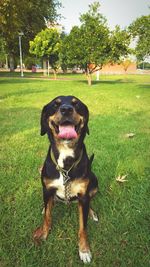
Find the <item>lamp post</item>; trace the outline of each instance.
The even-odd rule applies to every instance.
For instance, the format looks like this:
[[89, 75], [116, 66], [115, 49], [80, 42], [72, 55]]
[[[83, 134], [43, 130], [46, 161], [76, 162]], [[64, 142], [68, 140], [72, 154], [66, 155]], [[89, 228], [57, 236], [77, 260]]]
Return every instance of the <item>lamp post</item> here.
[[24, 75], [23, 73], [23, 69], [22, 56], [22, 52], [21, 39], [24, 34], [22, 33], [24, 32], [20, 32], [19, 35], [19, 44], [20, 58], [20, 65], [21, 77], [25, 76]]
[[6, 62], [5, 64], [5, 68], [8, 69], [8, 54], [5, 54], [5, 58]]

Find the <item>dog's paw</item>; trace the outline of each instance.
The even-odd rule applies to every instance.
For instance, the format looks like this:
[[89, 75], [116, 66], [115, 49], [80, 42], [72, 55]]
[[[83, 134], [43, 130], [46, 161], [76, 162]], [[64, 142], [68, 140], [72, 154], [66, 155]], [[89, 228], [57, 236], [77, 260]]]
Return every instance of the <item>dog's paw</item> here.
[[42, 227], [40, 227], [36, 229], [33, 233], [33, 239], [36, 244], [39, 244], [41, 242], [39, 241], [46, 240], [47, 237], [47, 233], [44, 232]]
[[79, 250], [79, 256], [81, 260], [85, 263], [90, 263], [92, 258], [92, 256], [90, 250], [85, 252], [83, 252]]
[[99, 220], [97, 214], [96, 215], [95, 211], [91, 217], [93, 221], [98, 222]]
[[96, 213], [91, 209], [90, 210], [89, 214], [91, 219], [96, 222], [100, 221], [99, 220], [99, 219]]

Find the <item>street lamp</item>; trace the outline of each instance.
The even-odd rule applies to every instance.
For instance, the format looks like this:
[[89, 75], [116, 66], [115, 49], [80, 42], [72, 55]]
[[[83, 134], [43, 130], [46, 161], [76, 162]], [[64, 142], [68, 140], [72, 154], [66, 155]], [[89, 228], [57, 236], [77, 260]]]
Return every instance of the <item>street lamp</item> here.
[[25, 76], [24, 75], [23, 73], [23, 69], [22, 56], [22, 52], [21, 39], [24, 34], [22, 33], [24, 32], [20, 32], [19, 35], [19, 44], [20, 58], [20, 65], [21, 77]]

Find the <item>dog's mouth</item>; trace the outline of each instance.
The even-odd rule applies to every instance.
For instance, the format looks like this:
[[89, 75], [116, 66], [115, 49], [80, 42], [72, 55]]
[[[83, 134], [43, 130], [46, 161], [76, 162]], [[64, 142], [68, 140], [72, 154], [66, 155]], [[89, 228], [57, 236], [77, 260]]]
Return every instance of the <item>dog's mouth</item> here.
[[53, 120], [52, 124], [59, 139], [63, 139], [67, 140], [76, 139], [78, 136], [81, 123], [81, 121], [77, 124], [75, 124], [71, 121], [69, 120], [65, 120], [67, 121], [64, 121], [57, 125]]

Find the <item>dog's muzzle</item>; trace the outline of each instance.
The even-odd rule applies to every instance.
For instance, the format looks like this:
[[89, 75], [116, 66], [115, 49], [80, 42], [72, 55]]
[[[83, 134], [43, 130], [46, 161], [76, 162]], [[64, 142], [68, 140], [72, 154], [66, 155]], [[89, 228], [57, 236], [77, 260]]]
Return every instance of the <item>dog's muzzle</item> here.
[[52, 120], [51, 123], [52, 124], [59, 139], [69, 140], [78, 138], [79, 133], [81, 124], [81, 119], [76, 119], [74, 108], [72, 105], [68, 104], [64, 104], [60, 106], [58, 111], [59, 113], [59, 120]]
[[61, 139], [73, 139], [77, 138], [77, 134], [75, 126], [72, 119], [71, 119], [73, 112], [74, 111], [72, 106], [68, 104], [63, 104], [60, 108], [60, 112], [62, 116], [62, 119], [59, 126], [58, 127], [59, 131], [58, 133], [58, 137]]

